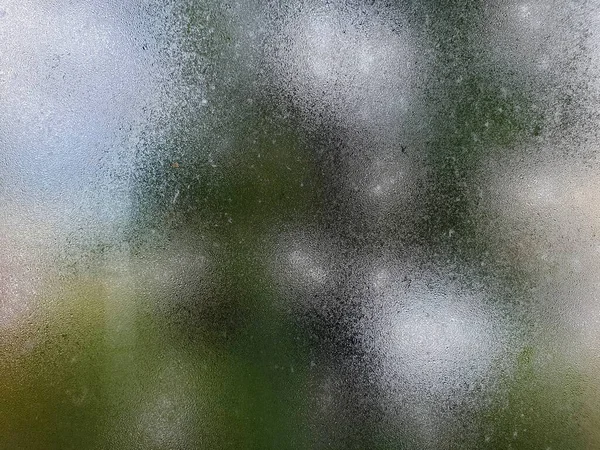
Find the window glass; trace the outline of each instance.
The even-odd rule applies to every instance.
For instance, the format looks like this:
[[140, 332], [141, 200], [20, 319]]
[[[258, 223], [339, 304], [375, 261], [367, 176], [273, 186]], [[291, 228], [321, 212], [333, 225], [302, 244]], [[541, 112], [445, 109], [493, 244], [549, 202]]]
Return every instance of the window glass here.
[[0, 449], [505, 449], [600, 449], [600, 302], [600, 163], [597, 156], [600, 83], [600, 10], [594, 2], [522, 1], [347, 1], [88, 0], [4, 0], [0, 10]]

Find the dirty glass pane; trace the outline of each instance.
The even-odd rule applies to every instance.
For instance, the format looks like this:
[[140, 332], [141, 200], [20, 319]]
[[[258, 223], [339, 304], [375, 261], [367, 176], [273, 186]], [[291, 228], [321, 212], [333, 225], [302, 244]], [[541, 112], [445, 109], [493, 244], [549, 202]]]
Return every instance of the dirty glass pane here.
[[0, 0], [0, 449], [600, 449], [600, 197], [600, 4], [586, 1], [357, 1], [77, 0]]

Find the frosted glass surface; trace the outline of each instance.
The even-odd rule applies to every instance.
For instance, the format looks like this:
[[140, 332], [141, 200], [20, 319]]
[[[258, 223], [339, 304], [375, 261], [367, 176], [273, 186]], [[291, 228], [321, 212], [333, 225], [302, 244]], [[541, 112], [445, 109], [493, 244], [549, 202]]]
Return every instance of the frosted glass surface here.
[[581, 1], [359, 1], [67, 0], [0, 0], [0, 449], [432, 449], [600, 449], [600, 285], [600, 4]]

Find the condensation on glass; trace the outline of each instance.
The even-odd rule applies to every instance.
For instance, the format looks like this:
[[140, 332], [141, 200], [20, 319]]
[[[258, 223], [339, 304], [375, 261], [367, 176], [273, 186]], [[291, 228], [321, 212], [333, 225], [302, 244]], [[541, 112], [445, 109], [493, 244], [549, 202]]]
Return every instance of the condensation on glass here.
[[112, 1], [4, 0], [0, 10], [0, 449], [450, 449], [587, 449], [600, 447], [600, 164], [597, 156], [600, 86], [600, 6], [592, 2], [524, 1], [418, 2], [145, 0]]

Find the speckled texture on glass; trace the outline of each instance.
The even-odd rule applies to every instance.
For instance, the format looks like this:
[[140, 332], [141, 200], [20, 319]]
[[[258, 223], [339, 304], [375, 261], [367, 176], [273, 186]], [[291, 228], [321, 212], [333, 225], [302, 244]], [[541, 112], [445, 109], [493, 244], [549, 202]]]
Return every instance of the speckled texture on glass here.
[[600, 5], [582, 1], [353, 1], [79, 0], [0, 0], [0, 449], [426, 449], [600, 449], [600, 163], [597, 156], [600, 90]]

